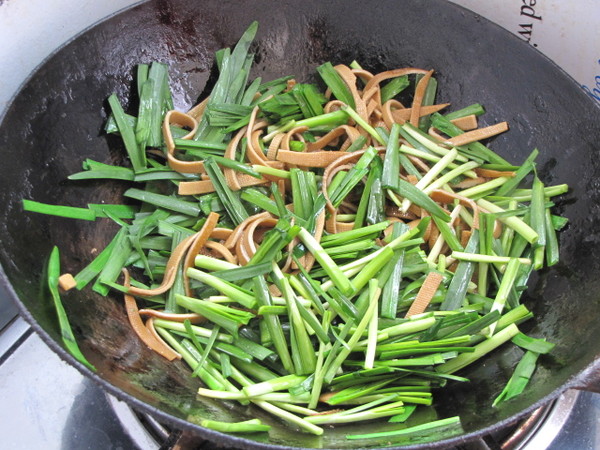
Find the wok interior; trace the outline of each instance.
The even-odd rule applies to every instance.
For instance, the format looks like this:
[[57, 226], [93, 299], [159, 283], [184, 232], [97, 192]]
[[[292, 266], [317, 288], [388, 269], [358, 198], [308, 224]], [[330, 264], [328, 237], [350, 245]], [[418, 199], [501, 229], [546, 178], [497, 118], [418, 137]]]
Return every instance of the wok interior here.
[[[315, 67], [323, 62], [348, 63], [355, 59], [372, 72], [409, 66], [435, 69], [439, 85], [438, 102], [451, 102], [457, 109], [479, 101], [489, 111], [482, 118], [484, 125], [507, 119], [512, 129], [489, 145], [509, 160], [520, 164], [534, 146], [540, 149], [538, 172], [545, 183], [569, 183], [572, 191], [559, 202], [558, 210], [570, 219], [569, 227], [560, 235], [561, 263], [531, 279], [526, 301], [537, 317], [521, 328], [534, 336], [544, 336], [558, 345], [552, 355], [543, 357], [529, 388], [521, 397], [493, 409], [490, 401], [500, 392], [520, 354], [511, 345], [492, 354], [483, 364], [460, 373], [474, 381], [435, 393], [437, 413], [442, 417], [460, 415], [466, 432], [475, 432], [510, 420], [570, 382], [599, 356], [596, 328], [600, 311], [597, 251], [600, 246], [600, 169], [594, 145], [600, 128], [600, 112], [559, 69], [515, 37], [468, 12], [446, 2], [390, 1], [367, 5], [356, 1], [322, 2], [266, 2], [157, 2], [147, 3], [119, 15], [80, 36], [44, 64], [23, 89], [8, 112], [0, 130], [0, 148], [4, 169], [0, 181], [0, 261], [20, 303], [21, 310], [62, 357], [74, 362], [56, 344], [60, 339], [55, 313], [44, 291], [44, 266], [53, 244], [60, 247], [64, 271], [76, 273], [110, 240], [117, 228], [105, 218], [93, 223], [22, 213], [21, 198], [75, 206], [104, 202], [117, 204], [126, 185], [119, 182], [68, 182], [65, 177], [80, 170], [85, 157], [108, 163], [125, 163], [121, 144], [103, 133], [107, 96], [114, 91], [123, 98], [132, 98], [134, 65], [155, 60], [169, 63], [176, 108], [189, 108], [214, 78], [213, 53], [220, 48], [233, 45], [252, 19], [260, 22], [254, 74], [266, 80], [292, 73], [300, 80], [312, 80]], [[195, 398], [197, 383], [182, 362], [172, 364], [145, 348], [131, 332], [119, 295], [102, 298], [87, 289], [62, 297], [74, 330], [86, 354], [98, 370], [96, 379], [114, 392], [126, 393], [130, 401], [170, 420], [193, 422], [206, 415], [219, 420], [243, 420], [257, 415], [274, 426], [272, 432], [234, 438], [196, 428], [207, 437], [231, 446], [246, 447], [253, 442], [294, 447], [356, 448], [357, 442], [345, 440], [345, 434], [378, 431], [390, 427], [385, 421], [328, 429], [322, 438], [294, 432], [256, 410], [236, 405]], [[432, 409], [415, 418], [415, 422], [436, 418]], [[366, 448], [389, 445], [375, 440], [358, 443]]]

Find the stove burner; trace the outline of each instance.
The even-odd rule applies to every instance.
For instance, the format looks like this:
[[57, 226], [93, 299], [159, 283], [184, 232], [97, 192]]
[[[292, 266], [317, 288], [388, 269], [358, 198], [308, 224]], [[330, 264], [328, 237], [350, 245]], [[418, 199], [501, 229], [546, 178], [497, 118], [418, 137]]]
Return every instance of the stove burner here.
[[[536, 410], [529, 416], [515, 426], [496, 432], [455, 448], [454, 450], [542, 450], [549, 449], [551, 444], [565, 424], [571, 413], [580, 394], [579, 391], [571, 390], [562, 394], [558, 399]], [[116, 415], [134, 442], [140, 449], [177, 450], [191, 450], [212, 449], [216, 448], [214, 443], [207, 441], [196, 435], [180, 430], [174, 430], [167, 426], [162, 424], [148, 414], [137, 412], [126, 404], [107, 394], [108, 399]]]

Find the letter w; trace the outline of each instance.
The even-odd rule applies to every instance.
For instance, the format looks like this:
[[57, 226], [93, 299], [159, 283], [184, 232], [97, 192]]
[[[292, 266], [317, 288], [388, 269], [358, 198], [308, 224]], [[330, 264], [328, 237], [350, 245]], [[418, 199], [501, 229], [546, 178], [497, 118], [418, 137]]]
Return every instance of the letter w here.
[[528, 42], [532, 39], [531, 38], [533, 24], [520, 24], [521, 30], [522, 31], [518, 31], [518, 32], [525, 41]]

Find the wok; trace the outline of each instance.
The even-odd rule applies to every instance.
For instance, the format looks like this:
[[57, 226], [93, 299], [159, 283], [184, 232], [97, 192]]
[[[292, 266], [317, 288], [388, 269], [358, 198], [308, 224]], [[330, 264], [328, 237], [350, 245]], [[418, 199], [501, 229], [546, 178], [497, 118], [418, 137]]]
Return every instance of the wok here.
[[[538, 52], [504, 30], [466, 10], [444, 1], [391, 0], [374, 2], [342, 1], [192, 1], [150, 1], [113, 17], [87, 31], [55, 53], [30, 77], [6, 113], [0, 129], [2, 172], [0, 179], [0, 279], [28, 322], [59, 356], [121, 399], [177, 427], [191, 430], [219, 444], [241, 448], [354, 448], [358, 442], [344, 439], [349, 432], [379, 431], [389, 426], [385, 421], [330, 429], [320, 438], [296, 432], [250, 408], [195, 398], [197, 382], [182, 363], [169, 363], [143, 346], [129, 328], [120, 295], [101, 298], [89, 290], [69, 292], [62, 298], [81, 347], [98, 371], [93, 373], [76, 361], [62, 347], [56, 316], [44, 286], [44, 266], [52, 245], [61, 247], [63, 270], [75, 273], [109, 242], [116, 228], [107, 220], [91, 223], [22, 212], [21, 198], [80, 207], [89, 202], [118, 202], [126, 184], [119, 182], [66, 182], [67, 175], [79, 171], [85, 157], [110, 163], [126, 163], [120, 143], [101, 132], [107, 116], [106, 97], [114, 91], [131, 106], [134, 65], [155, 60], [169, 63], [176, 108], [189, 108], [214, 83], [213, 52], [234, 44], [252, 19], [260, 20], [254, 75], [267, 79], [294, 73], [301, 80], [311, 80], [316, 66], [325, 61], [350, 63], [354, 59], [373, 72], [407, 66], [436, 69], [440, 102], [452, 102], [456, 109], [477, 102], [486, 106], [483, 125], [508, 120], [512, 131], [495, 139], [490, 146], [511, 161], [521, 163], [535, 145], [541, 150], [538, 172], [545, 183], [568, 183], [572, 190], [558, 203], [558, 211], [571, 219], [568, 228], [560, 235], [561, 263], [531, 279], [525, 302], [535, 312], [535, 320], [522, 326], [526, 333], [547, 338], [558, 345], [551, 355], [543, 357], [526, 393], [493, 409], [490, 405], [509, 377], [520, 353], [509, 346], [493, 353], [485, 362], [460, 373], [474, 382], [456, 385], [437, 394], [436, 409], [441, 418], [460, 414], [466, 434], [435, 443], [442, 446], [460, 443], [515, 421], [569, 388], [600, 389], [600, 345], [597, 338], [600, 313], [600, 161], [596, 150], [600, 128], [600, 111], [568, 76]], [[273, 425], [272, 432], [237, 438], [201, 428], [194, 421], [205, 415], [220, 420], [242, 420], [257, 415]], [[387, 446], [386, 442], [375, 440], [359, 443], [365, 447]], [[432, 420], [433, 411], [415, 420]]]

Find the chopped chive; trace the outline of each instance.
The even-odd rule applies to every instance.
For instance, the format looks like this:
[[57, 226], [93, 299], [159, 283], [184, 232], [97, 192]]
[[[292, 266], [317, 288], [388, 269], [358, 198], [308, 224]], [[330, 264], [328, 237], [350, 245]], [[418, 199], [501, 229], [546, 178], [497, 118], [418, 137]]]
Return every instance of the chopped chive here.
[[144, 149], [140, 148], [136, 140], [133, 128], [127, 120], [125, 114], [116, 94], [113, 94], [107, 99], [112, 111], [113, 116], [126, 148], [126, 150], [134, 170], [136, 172], [142, 169], [146, 168], [146, 158]]
[[58, 216], [68, 218], [92, 221], [96, 220], [96, 215], [95, 211], [87, 208], [72, 207], [68, 206], [46, 204], [26, 199], [22, 199], [24, 211], [27, 211], [50, 215]]
[[270, 426], [262, 423], [258, 418], [240, 422], [225, 422], [206, 419], [202, 419], [199, 424], [203, 427], [222, 432], [229, 433], [249, 433], [270, 431], [271, 427]]
[[54, 246], [49, 258], [47, 269], [47, 283], [56, 311], [59, 323], [60, 331], [63, 343], [71, 355], [78, 361], [90, 369], [96, 372], [96, 368], [85, 358], [78, 345], [74, 335], [65, 310], [60, 297], [59, 288], [58, 290], [60, 271], [60, 256], [58, 247]]

